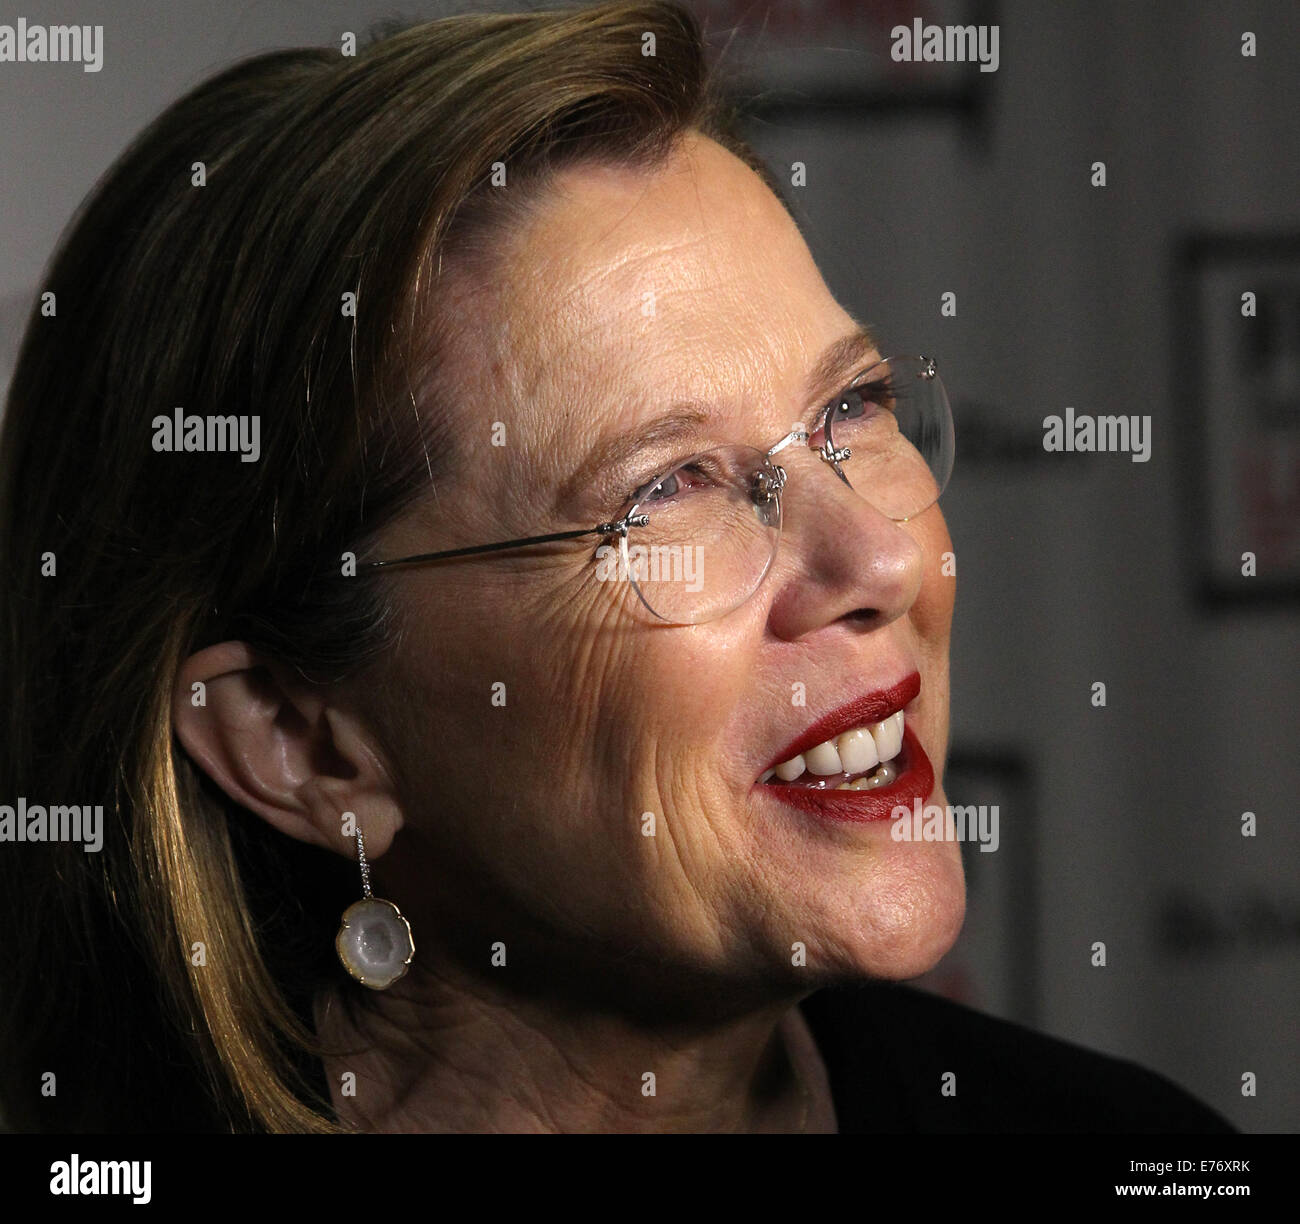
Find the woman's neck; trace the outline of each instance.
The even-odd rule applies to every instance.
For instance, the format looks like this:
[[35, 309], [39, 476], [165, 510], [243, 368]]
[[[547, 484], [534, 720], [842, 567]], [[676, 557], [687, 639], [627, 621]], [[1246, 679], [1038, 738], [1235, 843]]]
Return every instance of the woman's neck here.
[[835, 1115], [824, 1064], [798, 1007], [790, 999], [742, 1017], [659, 1029], [615, 1015], [527, 1000], [495, 998], [426, 973], [412, 974], [382, 994], [369, 995], [356, 1023], [336, 990], [322, 995], [316, 1005], [317, 1032], [330, 1054], [323, 1063], [337, 1117], [342, 1124], [370, 1132], [787, 1132], [835, 1130]]

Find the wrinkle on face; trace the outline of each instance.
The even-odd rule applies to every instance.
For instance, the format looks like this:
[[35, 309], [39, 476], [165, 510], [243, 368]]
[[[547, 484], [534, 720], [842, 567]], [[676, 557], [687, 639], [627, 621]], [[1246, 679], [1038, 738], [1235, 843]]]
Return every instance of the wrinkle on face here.
[[[686, 966], [792, 989], [791, 942], [804, 941], [816, 976], [915, 972], [953, 930], [960, 862], [955, 846], [855, 846], [851, 833], [776, 821], [750, 794], [774, 727], [813, 719], [791, 706], [791, 681], [841, 683], [841, 659], [858, 658], [867, 683], [896, 681], [872, 661], [907, 654], [921, 665], [935, 711], [932, 736], [946, 730], [946, 666], [952, 585], [937, 575], [946, 533], [937, 509], [899, 526], [870, 510], [817, 458], [791, 454], [787, 536], [766, 584], [750, 603], [718, 622], [683, 629], [648, 620], [630, 588], [593, 578], [594, 537], [575, 546], [444, 565], [403, 578], [403, 652], [396, 754], [415, 762], [407, 798], [433, 849], [429, 879], [460, 873], [447, 892], [458, 921], [489, 931], [499, 911], [536, 915], [539, 927], [568, 935], [566, 974], [625, 958], [670, 975]], [[698, 137], [664, 170], [647, 172], [586, 166], [568, 170], [500, 257], [500, 280], [465, 291], [453, 354], [464, 390], [459, 427], [481, 441], [420, 526], [421, 551], [590, 525], [554, 521], [555, 492], [598, 434], [624, 428], [677, 400], [718, 401], [716, 439], [770, 447], [813, 407], [798, 398], [818, 355], [857, 324], [830, 293], [792, 219], [755, 173], [721, 148]], [[845, 612], [784, 641], [772, 628], [775, 613], [815, 597]], [[890, 624], [868, 625], [847, 615], [873, 599], [906, 609]], [[509, 692], [504, 708], [489, 705], [489, 686], [500, 680]], [[864, 564], [845, 542], [880, 543]], [[431, 922], [451, 920], [430, 887]], [[489, 427], [504, 422], [506, 446], [489, 445]], [[656, 813], [656, 837], [640, 834], [643, 812]]]

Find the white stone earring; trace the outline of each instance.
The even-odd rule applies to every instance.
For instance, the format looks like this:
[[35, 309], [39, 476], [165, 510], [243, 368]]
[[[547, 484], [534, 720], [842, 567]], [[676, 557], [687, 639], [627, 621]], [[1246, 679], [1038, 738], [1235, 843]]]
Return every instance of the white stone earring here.
[[394, 903], [372, 896], [368, 863], [365, 856], [363, 834], [358, 822], [356, 833], [358, 856], [362, 878], [363, 898], [353, 904], [344, 912], [336, 940], [336, 950], [341, 962], [350, 975], [362, 984], [376, 990], [386, 989], [405, 975], [413, 958], [414, 948], [410, 925]]

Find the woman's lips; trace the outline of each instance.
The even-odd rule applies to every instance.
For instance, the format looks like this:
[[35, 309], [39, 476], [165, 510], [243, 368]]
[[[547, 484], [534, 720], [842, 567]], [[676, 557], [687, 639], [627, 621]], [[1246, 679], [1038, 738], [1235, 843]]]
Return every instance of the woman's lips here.
[[887, 785], [868, 790], [833, 790], [843, 780], [839, 775], [825, 780], [831, 785], [824, 789], [809, 783], [785, 783], [774, 777], [756, 786], [755, 790], [769, 793], [772, 797], [801, 810], [827, 819], [864, 822], [889, 820], [894, 808], [900, 805], [910, 808], [918, 797], [923, 803], [929, 799], [935, 783], [933, 766], [910, 725], [904, 725], [902, 750], [891, 762], [899, 772], [897, 778]]
[[820, 719], [790, 743], [768, 763], [767, 769], [772, 769], [845, 732], [886, 719], [915, 701], [921, 690], [920, 672], [914, 671], [892, 687], [855, 698]]

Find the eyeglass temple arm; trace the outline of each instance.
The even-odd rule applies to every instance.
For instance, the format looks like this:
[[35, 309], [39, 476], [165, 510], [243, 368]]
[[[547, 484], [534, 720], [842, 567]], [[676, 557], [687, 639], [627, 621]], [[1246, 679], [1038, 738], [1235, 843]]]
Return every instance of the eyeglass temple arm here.
[[590, 528], [531, 537], [527, 537], [481, 545], [378, 561], [367, 562], [360, 565], [360, 569], [374, 569], [504, 551], [530, 545], [563, 541], [593, 535], [625, 534], [630, 526], [645, 526], [648, 522], [648, 515], [629, 515], [615, 522], [602, 523]]

